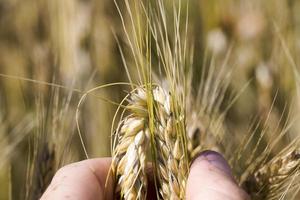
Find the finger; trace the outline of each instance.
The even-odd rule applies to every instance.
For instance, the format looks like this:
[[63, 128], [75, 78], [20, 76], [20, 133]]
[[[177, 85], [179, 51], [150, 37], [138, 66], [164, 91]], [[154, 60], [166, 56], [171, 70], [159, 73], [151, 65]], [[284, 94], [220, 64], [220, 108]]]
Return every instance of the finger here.
[[55, 175], [51, 183], [44, 194], [41, 199], [43, 200], [58, 199], [85, 199], [90, 200], [97, 199], [104, 200], [108, 199], [112, 199], [112, 186], [110, 178], [106, 188], [105, 184], [108, 173], [110, 168], [111, 158], [100, 158], [98, 159], [92, 159], [79, 162], [68, 165], [60, 169]]
[[225, 159], [219, 154], [215, 152], [211, 151], [205, 151], [198, 156], [193, 163], [191, 167], [190, 172], [188, 179], [187, 186], [187, 200], [199, 200], [203, 199], [210, 200], [240, 200], [249, 199], [248, 195], [238, 186], [234, 179], [232, 175], [231, 170]]

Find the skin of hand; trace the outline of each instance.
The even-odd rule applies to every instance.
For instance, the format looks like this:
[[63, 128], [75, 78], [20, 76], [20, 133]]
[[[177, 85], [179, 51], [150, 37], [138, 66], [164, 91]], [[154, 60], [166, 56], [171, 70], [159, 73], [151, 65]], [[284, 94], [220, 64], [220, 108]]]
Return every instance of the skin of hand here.
[[[41, 200], [63, 199], [80, 200], [111, 200], [113, 196], [112, 180], [108, 178], [108, 183], [106, 187], [105, 185], [111, 161], [111, 158], [99, 158], [97, 159], [92, 159], [70, 164], [60, 169], [55, 175], [51, 183], [41, 198]], [[200, 200], [204, 199], [209, 200], [247, 200], [251, 198], [239, 187], [232, 176], [230, 167], [221, 155], [212, 151], [205, 151], [200, 154], [193, 162], [190, 169], [190, 173], [188, 177], [186, 195], [188, 200]], [[150, 187], [148, 191], [153, 198], [155, 195], [155, 190]], [[150, 197], [149, 199], [155, 199]]]
[[240, 188], [234, 179], [232, 174], [231, 169], [224, 158], [218, 153], [213, 151], [204, 151], [193, 161], [190, 169], [190, 173], [188, 178], [186, 191], [187, 199], [190, 200], [200, 200], [204, 199], [209, 200], [250, 200], [250, 198], [244, 190]]

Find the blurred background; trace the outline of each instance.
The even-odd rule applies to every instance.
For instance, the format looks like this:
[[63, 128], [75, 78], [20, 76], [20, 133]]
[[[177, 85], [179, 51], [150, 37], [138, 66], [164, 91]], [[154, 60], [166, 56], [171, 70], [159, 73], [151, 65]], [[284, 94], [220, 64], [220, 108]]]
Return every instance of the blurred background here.
[[[85, 158], [76, 129], [75, 115], [78, 102], [84, 91], [103, 84], [123, 81], [128, 82], [116, 38], [118, 39], [126, 54], [126, 41], [119, 16], [113, 1], [109, 0], [0, 0], [0, 157], [0, 199], [37, 199], [47, 186], [54, 172], [64, 164]], [[298, 64], [300, 60], [300, 0], [271, 0], [267, 1], [251, 0], [190, 0], [189, 13], [189, 33], [194, 39], [195, 88], [199, 79], [205, 56], [213, 59], [216, 65], [221, 65], [229, 54], [226, 64], [232, 68], [232, 77], [228, 91], [237, 91], [249, 84], [231, 108], [226, 121], [230, 130], [237, 133], [235, 137], [241, 137], [251, 122], [257, 119], [268, 119], [269, 132], [274, 133], [283, 129], [287, 123], [294, 121], [287, 136], [282, 141], [282, 147], [295, 138], [300, 130], [297, 113], [300, 109]], [[79, 121], [89, 157], [110, 156], [110, 133], [112, 118], [117, 107], [108, 101], [120, 102], [129, 89], [121, 86], [114, 86], [100, 90], [89, 96], [81, 107]], [[271, 133], [268, 137], [273, 138]]]

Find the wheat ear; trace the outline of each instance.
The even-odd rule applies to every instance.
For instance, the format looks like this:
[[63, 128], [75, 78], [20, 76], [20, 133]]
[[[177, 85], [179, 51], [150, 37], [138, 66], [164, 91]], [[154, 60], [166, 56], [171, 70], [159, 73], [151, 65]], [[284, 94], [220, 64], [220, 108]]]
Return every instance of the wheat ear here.
[[133, 199], [146, 199], [147, 184], [146, 169], [146, 152], [150, 137], [149, 130], [147, 127], [147, 122], [146, 113], [147, 113], [144, 109], [146, 105], [146, 94], [142, 89], [138, 89], [136, 93], [132, 94], [129, 105], [127, 107], [131, 110], [131, 114], [121, 121], [116, 132], [118, 142], [113, 152], [113, 164], [112, 168], [115, 175], [116, 175], [118, 187], [116, 191], [120, 193], [122, 198], [130, 200]]
[[[140, 88], [131, 94], [129, 104], [127, 107], [132, 113], [121, 121], [116, 132], [116, 136], [118, 141], [113, 153], [113, 171], [116, 176], [118, 187], [117, 192], [121, 192], [121, 197], [125, 199], [146, 199], [147, 179], [145, 171], [146, 165], [146, 154], [148, 145], [150, 141], [149, 120], [147, 98], [147, 93], [145, 89]], [[170, 95], [165, 92], [162, 88], [156, 86], [151, 92], [153, 96], [154, 118], [154, 141], [156, 149], [160, 151], [157, 154], [156, 169], [159, 186], [160, 196], [164, 199], [184, 199], [185, 192], [186, 176], [188, 172], [188, 166], [187, 157], [183, 149], [183, 143], [182, 139], [178, 137], [176, 126], [184, 121], [184, 117], [178, 120], [171, 111], [171, 106]]]
[[296, 174], [299, 169], [300, 163], [300, 152], [297, 148], [297, 150], [292, 150], [282, 155], [276, 157], [272, 160], [261, 167], [252, 174], [254, 175], [249, 176], [247, 180], [243, 184], [246, 189], [253, 199], [279, 199], [278, 194], [284, 193], [284, 190], [290, 188], [287, 186], [291, 184], [290, 179]]
[[35, 169], [36, 173], [36, 188], [34, 188], [34, 194], [35, 198], [40, 198], [45, 190], [46, 190], [52, 179], [55, 173], [55, 152], [54, 148], [49, 147], [49, 146], [46, 142], [42, 147], [40, 154], [37, 160], [36, 159], [37, 164], [37, 168]]
[[171, 99], [171, 95], [167, 94], [165, 91], [158, 87], [153, 91], [155, 105], [156, 123], [155, 121], [156, 129], [155, 141], [157, 148], [161, 151], [158, 155], [158, 177], [160, 185], [160, 194], [163, 199], [184, 199], [185, 193], [186, 178], [187, 176], [188, 168], [186, 154], [185, 156], [183, 145], [183, 140], [179, 137], [178, 130], [181, 128], [176, 126], [184, 121], [184, 117], [180, 115], [177, 119], [172, 111], [172, 106], [175, 106]]

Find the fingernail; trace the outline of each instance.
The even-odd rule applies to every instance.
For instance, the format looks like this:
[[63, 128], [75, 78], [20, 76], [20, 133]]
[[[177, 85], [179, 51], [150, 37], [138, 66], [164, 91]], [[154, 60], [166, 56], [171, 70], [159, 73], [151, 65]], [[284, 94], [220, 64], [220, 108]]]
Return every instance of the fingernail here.
[[191, 165], [191, 168], [196, 162], [200, 162], [204, 160], [208, 161], [211, 165], [222, 171], [227, 174], [227, 175], [232, 176], [231, 168], [230, 167], [222, 155], [214, 151], [207, 150], [200, 153], [193, 161]]

